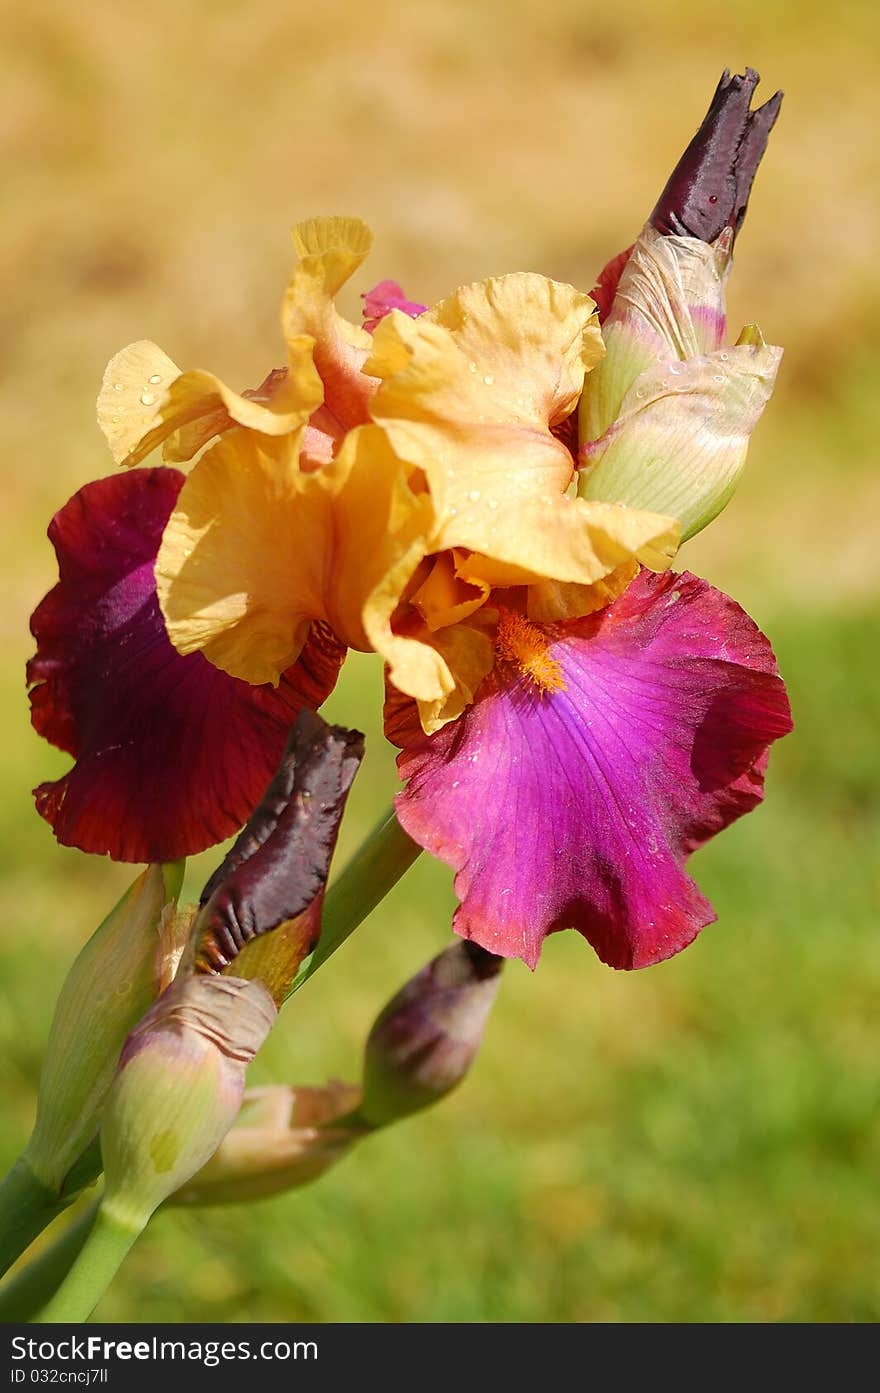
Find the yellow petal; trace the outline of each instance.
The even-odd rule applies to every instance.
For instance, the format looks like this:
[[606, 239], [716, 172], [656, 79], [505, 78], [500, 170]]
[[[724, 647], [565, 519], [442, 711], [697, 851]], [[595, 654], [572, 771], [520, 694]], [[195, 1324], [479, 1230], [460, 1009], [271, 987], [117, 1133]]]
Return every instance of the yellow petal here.
[[550, 623], [583, 617], [604, 608], [623, 593], [639, 571], [638, 561], [631, 560], [622, 563], [608, 574], [605, 578], [590, 585], [544, 581], [530, 587], [527, 596], [527, 613], [529, 618], [539, 623]]
[[495, 660], [492, 628], [498, 612], [482, 610], [470, 622], [458, 623], [431, 636], [431, 644], [446, 663], [453, 682], [451, 690], [438, 699], [417, 701], [422, 729], [429, 735], [460, 716], [466, 707], [472, 703], [482, 682], [491, 671]]
[[105, 370], [97, 402], [97, 416], [98, 424], [109, 444], [114, 461], [121, 464], [156, 425], [157, 404], [162, 401], [169, 386], [180, 374], [180, 369], [154, 342], [144, 340], [130, 344], [111, 359]]
[[[389, 642], [391, 617], [408, 582], [428, 550], [434, 527], [434, 512], [428, 493], [415, 493], [409, 484], [407, 466], [395, 455], [382, 431], [371, 425], [349, 433], [337, 458], [319, 472], [322, 482], [333, 495], [333, 541], [332, 570], [327, 579], [326, 617], [333, 628], [350, 646], [384, 652], [378, 641]], [[437, 663], [432, 661], [432, 671], [440, 671]]]
[[361, 371], [371, 345], [371, 337], [363, 327], [348, 322], [336, 309], [332, 299], [370, 253], [372, 234], [362, 221], [351, 217], [314, 218], [295, 226], [292, 236], [300, 259], [287, 290], [282, 307], [282, 327], [288, 341], [304, 334], [314, 338], [314, 361], [323, 382], [325, 406], [345, 430], [368, 421], [368, 402], [377, 384]]
[[622, 564], [635, 559], [657, 571], [666, 568], [678, 544], [679, 527], [672, 517], [615, 504], [588, 502], [563, 495], [551, 495], [527, 499], [492, 510], [473, 505], [465, 517], [467, 532], [473, 543], [474, 553], [460, 569], [470, 582], [485, 580], [489, 585], [536, 584], [544, 579], [590, 586], [605, 579]]
[[431, 632], [448, 627], [466, 618], [483, 605], [490, 593], [490, 585], [484, 580], [470, 581], [464, 578], [457, 568], [457, 554], [447, 551], [434, 558], [428, 576], [410, 598], [410, 602], [418, 611]]
[[[188, 458], [215, 434], [235, 423], [274, 437], [297, 429], [320, 404], [324, 391], [312, 360], [312, 341], [305, 335], [289, 343], [287, 372], [267, 402], [255, 400], [253, 395], [235, 393], [213, 374], [198, 369], [181, 373], [159, 348], [144, 341], [122, 350], [108, 365], [98, 401], [98, 420], [108, 440], [116, 462], [125, 466], [136, 465], [161, 442], [176, 432], [186, 443], [168, 453], [173, 460]], [[184, 437], [183, 429], [189, 427], [198, 422], [198, 429]]]
[[303, 474], [298, 464], [299, 431], [276, 439], [239, 428], [228, 433], [198, 461], [184, 485], [165, 532], [155, 568], [159, 598], [171, 640], [182, 653], [200, 650], [222, 670], [255, 684], [278, 681], [280, 674], [298, 658], [312, 620], [324, 617], [324, 585], [332, 549], [332, 499], [319, 474]]
[[441, 523], [439, 545], [478, 549], [467, 528], [466, 509], [478, 502], [491, 509], [535, 494], [564, 492], [572, 476], [572, 456], [551, 431], [573, 411], [583, 386], [585, 371], [600, 359], [603, 349], [593, 300], [571, 288], [527, 272], [466, 286], [417, 320], [394, 311], [377, 327], [366, 369], [384, 380], [370, 407], [374, 419], [384, 427], [398, 455], [425, 470]]

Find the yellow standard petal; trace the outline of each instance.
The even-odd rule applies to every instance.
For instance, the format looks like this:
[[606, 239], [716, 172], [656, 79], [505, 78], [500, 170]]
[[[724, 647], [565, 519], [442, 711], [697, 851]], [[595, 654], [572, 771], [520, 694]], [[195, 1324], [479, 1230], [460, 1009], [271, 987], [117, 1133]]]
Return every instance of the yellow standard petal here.
[[368, 402], [377, 384], [361, 371], [371, 347], [371, 337], [363, 327], [347, 321], [335, 308], [334, 296], [362, 264], [372, 247], [372, 233], [360, 219], [343, 217], [314, 218], [297, 225], [292, 232], [299, 261], [286, 293], [282, 308], [282, 330], [289, 341], [306, 334], [314, 339], [314, 361], [324, 384], [324, 405], [343, 431], [368, 421]]
[[125, 467], [140, 463], [161, 441], [176, 437], [165, 456], [176, 463], [189, 458], [211, 438], [236, 424], [274, 437], [298, 429], [320, 404], [324, 390], [312, 360], [312, 340], [305, 335], [289, 341], [287, 369], [270, 375], [274, 379], [271, 394], [234, 392], [212, 373], [194, 369], [183, 373], [156, 345], [144, 340], [122, 350], [108, 363], [97, 404], [98, 422], [110, 445], [114, 460]]
[[572, 456], [551, 431], [570, 415], [580, 396], [586, 371], [601, 359], [603, 348], [593, 300], [572, 288], [526, 272], [464, 287], [416, 320], [394, 311], [378, 326], [366, 369], [383, 380], [370, 408], [374, 419], [384, 427], [398, 455], [425, 471], [440, 521], [438, 545], [480, 549], [485, 532], [485, 514], [534, 496], [562, 494], [572, 478]]
[[238, 428], [228, 433], [197, 462], [181, 490], [176, 508], [167, 525], [156, 564], [158, 595], [171, 641], [183, 653], [201, 650], [220, 669], [254, 684], [277, 683], [282, 672], [298, 658], [313, 619], [324, 617], [324, 586], [332, 542], [332, 497], [318, 474], [303, 474], [298, 465], [299, 432], [275, 438]]

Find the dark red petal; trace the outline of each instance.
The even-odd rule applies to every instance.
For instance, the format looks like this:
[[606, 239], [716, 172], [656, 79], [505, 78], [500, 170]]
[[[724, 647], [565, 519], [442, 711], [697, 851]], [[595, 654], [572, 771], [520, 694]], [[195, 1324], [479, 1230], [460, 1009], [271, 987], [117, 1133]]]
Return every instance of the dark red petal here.
[[165, 861], [196, 853], [234, 833], [249, 816], [274, 772], [292, 722], [301, 708], [319, 706], [335, 684], [344, 651], [329, 630], [316, 625], [300, 660], [284, 674], [278, 688], [251, 686], [218, 670], [199, 653], [181, 657], [168, 640], [155, 593], [154, 563], [164, 528], [184, 479], [178, 470], [138, 469], [85, 485], [54, 518], [48, 533], [58, 556], [60, 581], [36, 609], [30, 625], [38, 647], [27, 668], [34, 726], [40, 734], [75, 757], [74, 767], [60, 779], [44, 783], [35, 790], [37, 808], [63, 844], [126, 861]]

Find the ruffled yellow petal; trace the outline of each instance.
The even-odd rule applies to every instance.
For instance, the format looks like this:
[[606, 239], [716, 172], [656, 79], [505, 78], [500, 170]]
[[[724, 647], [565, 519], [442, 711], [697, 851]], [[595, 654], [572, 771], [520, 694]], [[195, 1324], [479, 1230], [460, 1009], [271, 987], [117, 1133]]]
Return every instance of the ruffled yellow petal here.
[[[571, 454], [552, 432], [575, 408], [587, 369], [600, 359], [603, 349], [593, 301], [573, 288], [524, 272], [465, 287], [416, 320], [394, 311], [377, 327], [366, 371], [383, 379], [371, 406], [371, 415], [385, 429], [398, 455], [425, 471], [440, 519], [438, 549], [450, 545], [479, 550], [483, 513], [537, 495], [563, 492], [572, 477]], [[474, 517], [481, 521], [474, 531], [469, 524]]]
[[312, 341], [305, 335], [289, 342], [287, 372], [275, 374], [275, 389], [263, 400], [258, 393], [235, 393], [213, 374], [201, 370], [181, 371], [156, 345], [143, 340], [124, 349], [109, 362], [98, 399], [98, 422], [107, 438], [115, 461], [127, 467], [140, 463], [162, 440], [176, 436], [167, 457], [176, 462], [189, 458], [211, 438], [236, 423], [272, 437], [298, 429], [321, 403], [324, 390], [312, 360]]
[[371, 337], [363, 327], [348, 322], [336, 309], [332, 299], [366, 258], [372, 245], [372, 232], [357, 218], [331, 217], [311, 219], [294, 227], [293, 238], [300, 261], [293, 274], [282, 307], [282, 327], [288, 341], [306, 333], [315, 340], [314, 361], [325, 386], [325, 406], [344, 431], [369, 420], [367, 405], [377, 385], [360, 370], [371, 348]]
[[[326, 618], [337, 633], [353, 648], [385, 650], [390, 639], [390, 619], [407, 585], [427, 552], [434, 525], [434, 512], [429, 494], [411, 488], [408, 468], [395, 455], [382, 431], [369, 425], [350, 433], [336, 459], [319, 472], [321, 481], [333, 496], [332, 570], [327, 577]], [[429, 664], [435, 689], [441, 667], [432, 660]]]
[[563, 495], [547, 495], [492, 509], [473, 507], [468, 516], [468, 535], [473, 539], [474, 553], [461, 568], [462, 576], [473, 583], [481, 580], [491, 585], [534, 584], [547, 580], [590, 586], [606, 578], [621, 565], [635, 559], [655, 570], [665, 569], [678, 546], [679, 526], [671, 517], [614, 504], [586, 502]]
[[428, 575], [410, 598], [410, 602], [419, 613], [431, 632], [446, 628], [468, 617], [484, 604], [490, 592], [490, 585], [484, 580], [471, 581], [464, 578], [459, 569], [459, 564], [467, 565], [467, 557], [459, 553], [446, 551], [434, 558]]
[[417, 704], [422, 727], [426, 734], [433, 734], [444, 725], [458, 718], [468, 705], [472, 703], [481, 684], [492, 669], [496, 658], [491, 628], [498, 614], [494, 611], [482, 610], [468, 622], [460, 623], [431, 635], [430, 644], [444, 661], [452, 679], [451, 689], [441, 697], [431, 700], [419, 700]]
[[313, 620], [325, 620], [347, 646], [381, 651], [390, 663], [403, 662], [413, 694], [436, 699], [455, 685], [442, 658], [433, 650], [396, 636], [390, 621], [406, 586], [428, 549], [435, 519], [429, 494], [409, 488], [406, 466], [395, 456], [379, 428], [367, 427], [349, 434], [338, 457], [323, 469], [304, 471], [297, 456], [301, 431], [275, 440], [242, 430], [229, 433], [196, 464], [184, 486], [164, 536], [156, 568], [160, 600], [171, 640], [181, 652], [200, 650], [220, 668], [253, 683], [272, 682], [296, 659]]
[[143, 340], [129, 345], [114, 356], [107, 365], [96, 404], [98, 424], [109, 444], [114, 461], [118, 464], [126, 462], [144, 438], [157, 425], [157, 406], [164, 398], [170, 384], [180, 376], [180, 369], [154, 342]]
[[302, 473], [298, 463], [299, 432], [276, 438], [238, 428], [228, 433], [198, 461], [184, 484], [165, 532], [155, 568], [159, 598], [171, 640], [182, 653], [200, 650], [221, 669], [254, 684], [276, 681], [299, 655], [312, 620], [324, 617], [324, 587], [332, 544], [332, 496], [317, 474]]

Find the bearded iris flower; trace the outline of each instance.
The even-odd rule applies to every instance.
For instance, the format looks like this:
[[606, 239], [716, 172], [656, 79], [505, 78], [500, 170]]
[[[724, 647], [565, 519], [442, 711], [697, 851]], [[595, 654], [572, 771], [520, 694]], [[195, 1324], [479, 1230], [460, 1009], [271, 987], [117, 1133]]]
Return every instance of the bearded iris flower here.
[[[456, 870], [456, 931], [498, 957], [519, 956], [534, 967], [547, 933], [574, 926], [613, 967], [643, 967], [679, 952], [714, 915], [684, 867], [690, 852], [760, 801], [769, 745], [791, 728], [787, 698], [768, 642], [734, 602], [690, 574], [668, 571], [681, 540], [709, 520], [730, 494], [780, 356], [757, 336], [724, 351], [721, 284], [776, 103], [749, 115], [753, 76], [723, 81], [707, 118], [635, 249], [605, 269], [595, 298], [536, 274], [513, 274], [464, 287], [427, 311], [389, 281], [365, 295], [365, 328], [342, 318], [333, 298], [369, 252], [370, 234], [356, 219], [314, 219], [294, 232], [300, 259], [282, 307], [288, 361], [253, 392], [233, 393], [209, 373], [182, 373], [154, 345], [134, 344], [109, 364], [98, 413], [118, 463], [137, 465], [161, 442], [166, 460], [191, 470], [141, 469], [86, 487], [55, 522], [62, 581], [35, 616], [34, 721], [78, 760], [67, 778], [38, 792], [38, 805], [64, 840], [136, 859], [166, 859], [223, 837], [248, 814], [278, 755], [291, 715], [327, 696], [346, 647], [380, 653], [387, 671], [386, 733], [401, 748], [398, 817], [406, 833]], [[118, 833], [92, 827], [106, 795]], [[582, 449], [572, 434], [579, 413]]]

